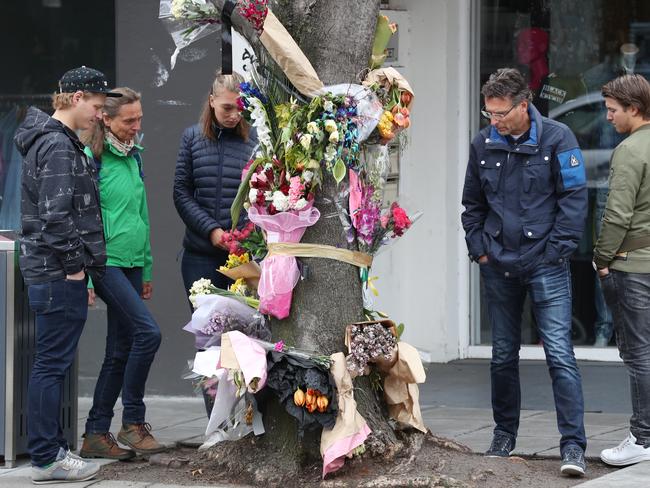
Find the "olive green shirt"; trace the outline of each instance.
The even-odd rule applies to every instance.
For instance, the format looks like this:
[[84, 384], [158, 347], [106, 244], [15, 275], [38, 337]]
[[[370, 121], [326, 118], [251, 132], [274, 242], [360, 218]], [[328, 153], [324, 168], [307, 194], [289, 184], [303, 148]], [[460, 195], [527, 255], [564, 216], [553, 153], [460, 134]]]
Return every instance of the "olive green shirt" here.
[[612, 155], [610, 165], [609, 192], [600, 234], [594, 249], [594, 261], [598, 268], [608, 267], [620, 271], [639, 273], [650, 273], [650, 247], [643, 248], [623, 253], [618, 252], [624, 239], [637, 237], [650, 236], [650, 123], [638, 128], [616, 147]]

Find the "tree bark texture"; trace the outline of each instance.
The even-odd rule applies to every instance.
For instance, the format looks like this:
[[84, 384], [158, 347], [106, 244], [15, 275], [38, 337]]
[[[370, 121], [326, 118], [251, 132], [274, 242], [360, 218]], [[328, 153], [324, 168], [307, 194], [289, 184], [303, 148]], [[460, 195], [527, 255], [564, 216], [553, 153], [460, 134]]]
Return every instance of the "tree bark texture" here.
[[[341, 83], [359, 83], [359, 76], [368, 65], [379, 7], [379, 0], [275, 0], [271, 8], [301, 48], [326, 86]], [[338, 261], [319, 258], [299, 258], [303, 268], [304, 279], [295, 287], [290, 317], [284, 320], [271, 322], [274, 339], [281, 339], [296, 347], [328, 354], [344, 350], [344, 331], [346, 325], [364, 319], [361, 284], [358, 268]], [[316, 206], [322, 214], [319, 221], [307, 230], [301, 242], [323, 244], [346, 248], [347, 243], [334, 201], [338, 193], [347, 183], [347, 177], [338, 188], [332, 176], [325, 173], [322, 187], [317, 194]], [[355, 381], [355, 395], [361, 412], [373, 431], [375, 451], [383, 451], [387, 444], [397, 442], [394, 434], [386, 419], [377, 395], [371, 388], [366, 377]], [[296, 433], [292, 419], [273, 408], [266, 417], [267, 439], [277, 448], [295, 445]], [[318, 454], [318, 443], [307, 436], [301, 444], [302, 457]]]
[[[379, 8], [380, 0], [271, 0], [270, 7], [301, 48], [326, 86], [341, 83], [359, 83], [359, 76], [368, 67]], [[291, 314], [286, 320], [272, 320], [273, 340], [283, 339], [288, 345], [325, 354], [344, 351], [344, 331], [347, 324], [364, 319], [362, 294], [359, 269], [351, 265], [333, 260], [314, 258], [300, 258], [305, 274], [294, 290]], [[320, 432], [309, 433], [299, 440], [295, 420], [287, 414], [270, 394], [264, 402], [264, 421], [266, 433], [263, 437], [231, 448], [240, 453], [243, 446], [252, 444], [264, 450], [269, 459], [281, 460], [282, 466], [275, 465], [275, 470], [287, 472], [319, 457]], [[371, 387], [367, 378], [355, 379], [355, 397], [360, 411], [374, 433], [366, 443], [368, 450], [375, 454], [393, 454], [398, 442], [378, 395]], [[316, 196], [316, 206], [322, 214], [319, 221], [306, 232], [301, 242], [324, 244], [346, 248], [348, 244], [334, 202], [336, 195], [347, 183], [347, 177], [338, 188], [331, 174], [324, 174], [323, 185]], [[215, 458], [229, 458], [228, 453], [214, 452]], [[266, 470], [266, 475], [273, 477], [273, 470]]]

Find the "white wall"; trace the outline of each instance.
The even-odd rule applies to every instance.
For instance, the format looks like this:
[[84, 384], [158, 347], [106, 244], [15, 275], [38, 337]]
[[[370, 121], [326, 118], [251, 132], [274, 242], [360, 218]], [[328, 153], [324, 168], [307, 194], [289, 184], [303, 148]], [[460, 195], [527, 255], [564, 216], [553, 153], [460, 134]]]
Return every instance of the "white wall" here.
[[400, 178], [400, 200], [425, 213], [402, 239], [376, 258], [371, 274], [380, 276], [377, 285], [380, 294], [374, 308], [387, 312], [397, 322], [404, 322], [406, 327], [403, 339], [418, 348], [426, 361], [443, 362], [464, 356], [469, 340], [469, 266], [460, 221], [462, 185], [469, 147], [470, 25], [470, 0], [447, 1], [443, 0], [391, 0], [391, 8], [406, 9], [409, 13], [410, 32], [400, 34], [409, 37], [408, 65], [405, 73], [415, 92], [415, 99], [409, 145], [403, 157]]

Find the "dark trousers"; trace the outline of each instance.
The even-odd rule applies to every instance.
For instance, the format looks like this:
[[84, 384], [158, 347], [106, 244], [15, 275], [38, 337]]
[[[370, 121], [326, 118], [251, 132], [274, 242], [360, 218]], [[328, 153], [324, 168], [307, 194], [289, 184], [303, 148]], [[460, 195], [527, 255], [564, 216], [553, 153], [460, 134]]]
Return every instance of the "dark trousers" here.
[[[191, 252], [184, 249], [181, 264], [181, 270], [185, 291], [189, 295], [189, 290], [192, 286], [194, 282], [202, 278], [210, 279], [213, 285], [222, 289], [226, 289], [234, 282], [216, 270], [225, 264], [228, 258], [228, 252], [219, 250], [216, 255], [210, 256]], [[192, 313], [193, 311], [192, 304], [188, 301]]]
[[620, 355], [628, 371], [631, 391], [632, 409], [633, 414], [630, 420], [630, 431], [637, 438], [637, 443], [650, 447], [650, 273], [629, 273], [610, 269], [610, 273], [600, 280], [606, 300], [612, 312], [615, 333]]
[[[222, 289], [227, 289], [233, 281], [217, 271], [219, 267], [225, 265], [229, 254], [225, 251], [218, 251], [218, 254], [214, 256], [209, 256], [184, 250], [181, 263], [181, 271], [185, 290], [189, 297], [189, 290], [194, 282], [202, 278], [210, 279], [213, 285]], [[209, 418], [215, 400], [203, 389], [203, 396], [207, 414]], [[188, 299], [191, 313], [194, 309]]]
[[576, 444], [584, 450], [587, 446], [583, 419], [584, 409], [581, 379], [574, 354], [571, 339], [572, 305], [571, 275], [568, 262], [554, 265], [540, 265], [524, 276], [508, 276], [489, 264], [481, 266], [488, 316], [492, 330], [493, 347], [491, 364], [492, 408], [497, 430], [505, 432], [516, 437], [519, 425], [521, 401], [519, 370], [519, 354], [521, 339], [521, 323], [523, 306], [526, 294], [530, 296], [539, 334], [542, 340], [553, 389], [559, 431], [561, 435], [560, 448], [562, 453], [568, 444]]
[[150, 368], [161, 341], [161, 333], [158, 325], [141, 298], [142, 286], [142, 268], [124, 268], [108, 266], [102, 279], [94, 282], [96, 293], [107, 304], [107, 332], [105, 356], [95, 389], [92, 408], [89, 413], [85, 429], [86, 433], [104, 433], [109, 432], [116, 402], [121, 391], [123, 408], [122, 420], [124, 424], [144, 424], [146, 407], [143, 401], [146, 383]]
[[30, 306], [36, 315], [36, 352], [28, 389], [28, 449], [34, 466], [44, 466], [54, 461], [60, 448], [67, 449], [67, 443], [64, 438], [60, 424], [63, 380], [74, 360], [78, 344], [87, 316], [87, 289], [85, 280], [70, 280], [60, 279], [46, 283], [30, 285], [28, 291]]

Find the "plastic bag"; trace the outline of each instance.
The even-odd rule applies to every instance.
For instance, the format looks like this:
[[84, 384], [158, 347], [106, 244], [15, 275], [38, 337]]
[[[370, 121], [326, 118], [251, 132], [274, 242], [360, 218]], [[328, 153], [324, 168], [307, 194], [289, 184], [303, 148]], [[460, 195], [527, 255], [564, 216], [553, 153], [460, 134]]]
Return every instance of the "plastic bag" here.
[[[300, 278], [300, 274], [295, 257], [278, 255], [267, 256], [261, 263], [261, 275], [258, 287], [258, 293], [260, 300], [260, 312], [270, 314], [279, 319], [285, 318], [289, 315], [292, 297], [292, 291]], [[301, 211], [283, 212], [274, 215], [264, 214], [254, 206], [249, 209], [248, 216], [250, 220], [265, 231], [267, 236], [267, 243], [287, 242], [294, 243], [299, 242], [307, 228], [316, 223], [320, 216], [320, 211], [310, 205]]]
[[358, 143], [367, 139], [377, 125], [383, 112], [383, 108], [381, 103], [375, 94], [369, 88], [356, 84], [339, 84], [325, 87], [318, 93], [328, 92], [338, 96], [344, 95], [352, 97], [355, 100], [357, 108], [357, 116], [355, 120], [358, 131]]

